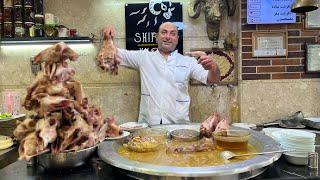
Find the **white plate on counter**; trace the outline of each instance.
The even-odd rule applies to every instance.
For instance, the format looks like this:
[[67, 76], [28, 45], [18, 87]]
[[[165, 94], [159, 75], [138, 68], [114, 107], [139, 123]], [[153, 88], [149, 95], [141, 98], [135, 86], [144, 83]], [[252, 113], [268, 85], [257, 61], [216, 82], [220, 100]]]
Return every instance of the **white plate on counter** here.
[[121, 139], [128, 136], [129, 134], [130, 136], [130, 132], [126, 131], [122, 131], [122, 134], [120, 136], [112, 137], [106, 137], [105, 140], [114, 140]]
[[120, 129], [121, 129], [125, 131], [133, 132], [140, 129], [147, 128], [148, 126], [148, 124], [144, 123], [132, 122], [128, 122], [120, 125]]

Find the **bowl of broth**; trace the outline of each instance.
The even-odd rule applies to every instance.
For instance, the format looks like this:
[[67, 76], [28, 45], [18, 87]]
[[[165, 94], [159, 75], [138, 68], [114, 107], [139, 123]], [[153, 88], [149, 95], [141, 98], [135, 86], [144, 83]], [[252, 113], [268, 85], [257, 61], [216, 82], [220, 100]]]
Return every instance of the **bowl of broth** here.
[[221, 131], [217, 131], [213, 132], [213, 137], [216, 144], [219, 148], [225, 149], [238, 150], [247, 149], [248, 143], [249, 137], [250, 139], [251, 134], [249, 131], [245, 130], [219, 130]]

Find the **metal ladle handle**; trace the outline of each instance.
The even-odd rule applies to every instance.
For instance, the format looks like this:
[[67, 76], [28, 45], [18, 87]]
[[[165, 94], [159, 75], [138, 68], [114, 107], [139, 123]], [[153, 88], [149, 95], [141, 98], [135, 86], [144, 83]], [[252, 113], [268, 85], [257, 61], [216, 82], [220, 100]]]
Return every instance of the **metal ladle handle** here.
[[[278, 151], [274, 151], [262, 152], [255, 153], [241, 154], [240, 155], [238, 154], [239, 155], [235, 154], [234, 156], [244, 156], [257, 155], [268, 154], [279, 153], [288, 152], [297, 151], [295, 150], [276, 150]], [[305, 151], [300, 151], [303, 152]]]

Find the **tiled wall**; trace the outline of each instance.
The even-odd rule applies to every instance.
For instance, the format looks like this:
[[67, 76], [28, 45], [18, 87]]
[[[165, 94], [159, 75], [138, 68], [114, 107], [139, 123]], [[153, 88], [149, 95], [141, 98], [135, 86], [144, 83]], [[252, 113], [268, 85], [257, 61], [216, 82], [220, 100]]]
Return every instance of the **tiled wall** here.
[[[235, 89], [238, 93], [238, 99], [241, 104], [241, 121], [246, 122], [261, 123], [270, 121], [293, 113], [300, 110], [307, 116], [320, 116], [320, 78], [302, 79], [271, 79], [275, 72], [267, 73], [251, 73], [255, 75], [270, 74], [269, 79], [253, 80], [240, 79]], [[82, 46], [72, 46], [80, 55], [79, 61], [69, 64], [76, 69], [75, 78], [83, 84], [85, 93], [91, 103], [101, 107], [105, 115], [114, 115], [120, 123], [137, 119], [140, 99], [140, 81], [138, 72], [127, 68], [120, 67], [120, 72], [119, 76], [113, 76], [100, 70], [96, 65], [95, 57], [102, 42], [96, 42], [90, 45]], [[59, 17], [61, 23], [71, 28], [76, 28], [81, 36], [87, 36], [91, 33], [99, 35], [102, 28], [107, 25], [113, 25], [117, 31], [115, 42], [118, 47], [125, 47], [124, 8], [125, 3], [150, 2], [146, 0], [45, 0], [45, 11], [53, 13]], [[30, 69], [29, 62], [30, 57], [46, 47], [32, 45], [15, 47], [0, 47], [0, 91], [11, 89], [20, 92], [23, 98], [26, 92], [26, 88], [35, 78]], [[232, 90], [224, 86], [220, 86], [214, 89], [199, 85], [191, 85], [189, 90], [191, 98], [190, 116], [193, 121], [198, 122], [202, 121], [215, 110], [224, 116], [228, 116], [229, 112]], [[186, 26], [184, 33], [184, 51], [188, 51], [192, 48], [208, 48], [212, 46], [212, 42], [208, 40], [205, 28], [206, 26], [203, 14], [197, 19], [190, 19], [187, 14], [188, 0], [181, 0], [183, 7], [183, 20]], [[275, 66], [275, 63], [285, 63], [286, 67], [297, 67], [304, 66], [303, 57], [268, 59], [264, 58], [254, 59], [250, 57], [243, 56], [242, 64], [243, 68], [251, 68], [256, 71], [257, 67], [264, 67]], [[221, 40], [231, 31], [236, 32], [240, 37], [240, 10], [239, 5], [235, 17], [224, 16], [221, 26]], [[300, 53], [301, 43], [290, 45], [290, 51]], [[250, 38], [243, 36], [241, 43], [246, 47], [250, 47]], [[292, 36], [298, 32], [306, 36], [307, 31], [292, 29]], [[242, 0], [242, 17], [245, 17], [245, 4]], [[247, 66], [244, 62], [252, 62], [256, 65]], [[255, 30], [246, 30], [249, 34]], [[286, 65], [293, 62], [295, 65]], [[303, 74], [303, 70], [297, 72]], [[270, 28], [275, 26], [265, 26]], [[243, 74], [252, 74], [247, 72]]]
[[[137, 120], [140, 100], [140, 80], [138, 72], [124, 67], [120, 67], [119, 75], [114, 76], [102, 71], [97, 67], [95, 57], [101, 45], [99, 39], [101, 30], [108, 25], [114, 26], [116, 30], [115, 44], [121, 48], [125, 48], [125, 25], [124, 8], [126, 3], [148, 3], [150, 0], [48, 0], [44, 0], [45, 12], [52, 13], [59, 17], [60, 23], [68, 27], [77, 29], [80, 36], [90, 36], [90, 33], [97, 35], [98, 40], [89, 45], [81, 46], [69, 45], [80, 54], [79, 60], [68, 64], [76, 69], [75, 79], [79, 80], [83, 84], [85, 94], [89, 99], [91, 103], [100, 107], [105, 115], [114, 115], [119, 123]], [[45, 48], [45, 46], [38, 46], [26, 45], [28, 46], [10, 47], [1, 47], [0, 54], [0, 70], [2, 74], [0, 78], [0, 91], [8, 89], [14, 90], [20, 92], [23, 98], [26, 92], [26, 87], [29, 86], [35, 77], [30, 70], [29, 61], [30, 57]], [[229, 116], [230, 89], [226, 87], [218, 87], [213, 90], [209, 87], [198, 85], [191, 85], [190, 90], [191, 102], [190, 119], [197, 122], [202, 121], [215, 111], [219, 111], [224, 116]], [[189, 0], [173, 1], [174, 2], [180, 2], [183, 7], [183, 20], [186, 28], [184, 30], [184, 52], [188, 51], [192, 48], [208, 48], [212, 47], [212, 42], [208, 40], [203, 12], [198, 19], [189, 19], [187, 11]], [[238, 30], [238, 16], [232, 17], [224, 16], [221, 26], [221, 40], [230, 32], [222, 29]]]
[[[246, 0], [241, 0], [241, 32], [242, 40], [241, 38], [242, 52], [242, 72], [241, 76], [243, 80], [280, 79], [295, 79], [316, 78], [320, 78], [320, 73], [305, 73], [305, 43], [316, 43], [319, 39], [320, 30], [310, 30], [304, 28], [304, 21], [305, 17], [304, 14], [297, 14], [297, 18], [296, 23], [292, 24], [284, 24], [262, 25], [257, 25], [247, 24], [247, 18], [246, 20], [247, 12], [247, 7]], [[252, 32], [287, 32], [288, 52], [286, 57], [261, 58], [256, 58], [252, 57]]]

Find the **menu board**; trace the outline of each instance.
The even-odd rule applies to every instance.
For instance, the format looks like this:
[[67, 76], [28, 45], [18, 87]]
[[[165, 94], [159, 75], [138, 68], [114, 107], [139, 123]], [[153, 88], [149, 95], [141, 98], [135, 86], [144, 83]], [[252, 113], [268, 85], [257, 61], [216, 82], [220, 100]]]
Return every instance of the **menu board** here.
[[295, 23], [296, 21], [296, 14], [291, 12], [291, 5], [293, 4], [294, 0], [247, 0], [247, 23], [250, 24], [272, 24], [291, 23]]

